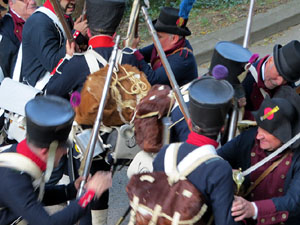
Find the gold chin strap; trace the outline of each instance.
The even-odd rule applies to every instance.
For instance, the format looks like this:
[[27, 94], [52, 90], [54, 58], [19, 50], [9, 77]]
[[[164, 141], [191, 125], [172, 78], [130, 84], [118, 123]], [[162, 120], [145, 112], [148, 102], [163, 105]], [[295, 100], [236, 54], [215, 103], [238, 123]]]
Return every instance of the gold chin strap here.
[[54, 140], [56, 141], [52, 141], [49, 147], [49, 151], [48, 156], [46, 170], [43, 176], [42, 181], [40, 185], [40, 187], [38, 199], [41, 201], [43, 197], [44, 193], [45, 183], [49, 181], [51, 175], [54, 167], [54, 163], [56, 150], [58, 146], [58, 141]]

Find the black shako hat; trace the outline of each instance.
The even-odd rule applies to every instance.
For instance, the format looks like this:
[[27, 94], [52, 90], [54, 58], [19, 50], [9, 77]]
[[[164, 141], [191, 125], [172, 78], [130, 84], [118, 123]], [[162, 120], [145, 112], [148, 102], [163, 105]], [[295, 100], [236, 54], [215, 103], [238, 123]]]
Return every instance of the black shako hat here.
[[283, 46], [278, 44], [274, 46], [273, 51], [273, 55], [276, 68], [279, 74], [286, 80], [290, 82], [294, 82], [300, 79], [300, 42], [296, 40], [294, 40]]
[[252, 55], [252, 54], [248, 49], [244, 48], [240, 45], [232, 42], [226, 41], [221, 41], [216, 44], [214, 50], [210, 65], [209, 72], [211, 74], [214, 67], [219, 64], [225, 66], [228, 70], [228, 75], [226, 79], [228, 81], [233, 85], [238, 84], [240, 83], [237, 77], [244, 71], [245, 71], [244, 67], [248, 62]]
[[91, 30], [106, 34], [111, 34], [115, 32], [123, 16], [125, 8], [125, 0], [87, 0], [86, 3], [86, 10], [88, 25]]
[[26, 122], [27, 128], [27, 138], [38, 147], [43, 148], [48, 148], [52, 141], [58, 141], [60, 146], [66, 144], [68, 137], [73, 121], [75, 114], [69, 102], [61, 97], [54, 96], [48, 95], [50, 96], [38, 96], [28, 102], [25, 107]]
[[230, 107], [232, 98], [234, 94], [234, 90], [231, 84], [225, 80], [216, 80], [214, 77], [206, 76], [196, 80], [190, 85], [189, 90], [189, 108], [193, 125], [200, 128], [201, 133], [206, 135], [211, 136], [217, 135], [224, 124], [225, 118], [228, 111]]
[[162, 32], [183, 36], [187, 36], [191, 35], [191, 31], [186, 27], [186, 22], [180, 25], [179, 20], [179, 9], [174, 8], [170, 7], [163, 7], [160, 12], [158, 19], [154, 20], [153, 23], [154, 27], [157, 32]]

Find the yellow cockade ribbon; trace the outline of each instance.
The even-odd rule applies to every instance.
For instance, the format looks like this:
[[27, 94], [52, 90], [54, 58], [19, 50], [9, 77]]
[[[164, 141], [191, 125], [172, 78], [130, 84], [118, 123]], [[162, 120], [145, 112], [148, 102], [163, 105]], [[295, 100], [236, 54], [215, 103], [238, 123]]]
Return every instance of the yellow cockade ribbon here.
[[277, 106], [275, 107], [271, 110], [271, 111], [266, 114], [264, 114], [264, 115], [260, 117], [261, 121], [265, 120], [267, 118], [278, 111], [279, 111], [280, 108]]

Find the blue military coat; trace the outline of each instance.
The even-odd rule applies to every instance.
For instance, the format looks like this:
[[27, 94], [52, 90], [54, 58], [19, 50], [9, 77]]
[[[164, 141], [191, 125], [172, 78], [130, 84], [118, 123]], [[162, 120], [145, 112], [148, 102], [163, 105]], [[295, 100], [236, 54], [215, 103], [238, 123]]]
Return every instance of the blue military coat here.
[[[80, 199], [78, 200], [71, 201], [69, 205], [61, 211], [57, 212], [50, 216], [44, 209], [44, 205], [55, 205], [75, 198], [77, 192], [73, 183], [72, 183], [67, 186], [63, 185], [59, 185], [46, 188], [42, 204], [37, 200], [38, 196], [38, 190], [35, 191], [32, 182], [32, 178], [29, 174], [11, 169], [10, 168], [0, 167], [0, 177], [1, 181], [0, 190], [0, 225], [6, 225], [10, 224], [20, 216], [21, 216], [31, 225], [48, 225], [57, 224], [72, 225], [90, 209], [90, 203], [85, 208], [80, 205]], [[17, 145], [13, 145], [7, 152], [16, 152]], [[90, 200], [86, 203], [92, 202]]]
[[[231, 208], [234, 196], [233, 182], [232, 177], [232, 170], [228, 162], [220, 158], [216, 158], [209, 160], [202, 164], [191, 173], [187, 178], [191, 183], [195, 185], [198, 190], [203, 194], [209, 206], [212, 210], [214, 214], [215, 224], [218, 225], [225, 225], [237, 224], [231, 215]], [[177, 164], [188, 154], [195, 149], [201, 145], [187, 144], [191, 141], [191, 137], [189, 136], [188, 140], [181, 145], [178, 151]], [[164, 167], [165, 153], [168, 146], [164, 146], [159, 152], [155, 159], [153, 163], [153, 167], [154, 171], [164, 171]], [[198, 140], [202, 139], [203, 136], [198, 135]], [[205, 140], [203, 140], [203, 144], [204, 146]]]
[[[167, 54], [167, 58], [176, 80], [179, 86], [186, 84], [198, 77], [198, 73], [196, 61], [193, 53], [187, 50], [188, 49], [193, 50], [188, 40], [185, 40], [185, 44], [183, 49], [175, 52], [174, 54]], [[158, 84], [165, 84], [170, 86], [170, 83], [164, 68], [165, 67], [161, 66], [153, 71], [152, 67], [149, 64], [154, 46], [153, 44], [138, 50], [143, 55], [144, 59], [137, 57], [139, 60], [139, 69], [143, 71], [146, 75], [148, 80], [151, 85]]]

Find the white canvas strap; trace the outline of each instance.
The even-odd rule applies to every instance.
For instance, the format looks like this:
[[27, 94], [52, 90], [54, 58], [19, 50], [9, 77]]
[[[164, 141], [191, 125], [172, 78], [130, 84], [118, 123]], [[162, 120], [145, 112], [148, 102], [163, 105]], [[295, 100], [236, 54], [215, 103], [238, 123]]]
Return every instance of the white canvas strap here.
[[177, 156], [178, 150], [181, 145], [181, 143], [174, 143], [176, 144], [171, 144], [166, 151], [164, 164], [165, 166], [165, 173], [169, 176], [173, 176], [176, 171], [181, 178], [181, 176], [185, 177], [186, 176], [202, 163], [212, 158], [218, 157], [215, 150], [214, 146], [210, 145], [205, 145], [197, 148], [184, 157], [179, 163], [177, 166]]
[[13, 73], [13, 75], [12, 79], [19, 82], [20, 80], [21, 71], [22, 61], [22, 42], [19, 47], [18, 54], [17, 53], [17, 58]]
[[45, 86], [46, 86], [49, 81], [51, 77], [50, 73], [48, 70], [43, 77], [37, 81], [36, 86], [35, 84], [35, 88], [42, 91]]
[[[98, 62], [100, 62], [103, 66], [104, 68], [107, 64], [109, 62], [105, 59], [98, 53], [94, 50], [93, 51], [92, 46], [89, 46], [88, 50], [84, 53], [84, 56], [85, 58], [91, 74], [99, 70], [100, 68]], [[123, 51], [119, 49], [117, 52], [116, 62], [114, 70], [115, 72], [118, 71], [117, 66], [119, 64], [121, 64], [123, 56]]]
[[85, 58], [91, 74], [99, 70], [100, 68], [99, 64], [97, 63], [99, 62], [105, 67], [108, 62], [99, 54], [91, 48], [91, 45], [88, 50], [84, 53], [84, 56]]
[[18, 171], [25, 172], [27, 173], [36, 180], [40, 179], [42, 175], [42, 171], [41, 170], [32, 160], [27, 157], [17, 153], [11, 152], [0, 153], [0, 166], [3, 167], [14, 169]]

